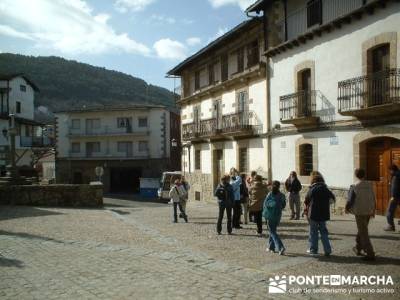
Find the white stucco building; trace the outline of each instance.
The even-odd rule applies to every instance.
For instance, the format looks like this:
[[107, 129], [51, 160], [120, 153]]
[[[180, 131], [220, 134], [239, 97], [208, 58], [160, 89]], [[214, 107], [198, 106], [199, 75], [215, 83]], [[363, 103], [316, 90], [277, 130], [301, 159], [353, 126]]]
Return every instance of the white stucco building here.
[[180, 168], [179, 151], [178, 147], [173, 148], [171, 140], [176, 139], [178, 144], [180, 139], [179, 126], [179, 116], [162, 106], [154, 105], [130, 105], [123, 106], [85, 107], [56, 113], [56, 177], [58, 182], [71, 183], [88, 183], [96, 179], [95, 167], [103, 167], [104, 171], [103, 180], [105, 192], [114, 192], [135, 191], [139, 189], [139, 177], [159, 178], [162, 171]]
[[222, 175], [229, 172], [230, 168], [235, 167], [241, 172], [255, 170], [267, 177], [267, 162], [266, 158], [267, 140], [265, 135], [267, 131], [266, 124], [266, 90], [265, 62], [262, 55], [264, 48], [263, 22], [259, 17], [243, 22], [184, 61], [168, 72], [169, 76], [177, 76], [181, 78], [182, 94], [179, 103], [181, 107], [182, 131], [182, 138], [185, 144], [183, 152], [183, 171], [192, 187], [190, 191], [190, 198], [197, 200], [213, 200], [213, 191]]
[[50, 146], [52, 141], [42, 136], [42, 128], [43, 124], [34, 121], [34, 102], [35, 92], [39, 91], [37, 87], [29, 78], [22, 74], [16, 74], [12, 75], [0, 75], [0, 167], [9, 164], [10, 135], [9, 134], [11, 123], [11, 119], [10, 115], [14, 115], [15, 125], [17, 131], [16, 136], [16, 163], [18, 167], [25, 167], [20, 170], [22, 173], [32, 167], [32, 148]]
[[271, 172], [273, 179], [284, 181], [291, 170], [296, 170], [303, 184], [308, 184], [310, 171], [317, 170], [324, 174], [327, 184], [343, 195], [353, 181], [354, 168], [363, 167], [367, 172], [367, 178], [375, 183], [377, 199], [377, 212], [384, 215], [389, 198], [389, 181], [388, 166], [393, 163], [400, 165], [400, 72], [399, 65], [400, 49], [399, 45], [400, 33], [400, 3], [395, 1], [330, 0], [298, 1], [256, 1], [247, 12], [264, 13], [268, 32], [277, 32], [280, 40], [277, 44], [269, 46], [265, 54], [270, 66], [267, 78], [269, 82], [270, 92], [269, 102], [271, 131], [269, 135], [271, 139]]

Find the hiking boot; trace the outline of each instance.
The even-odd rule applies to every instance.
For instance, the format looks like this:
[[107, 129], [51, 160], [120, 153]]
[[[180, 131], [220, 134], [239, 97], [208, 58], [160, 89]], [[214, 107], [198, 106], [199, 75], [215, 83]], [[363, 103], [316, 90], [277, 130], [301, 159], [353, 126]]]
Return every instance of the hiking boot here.
[[314, 251], [313, 251], [310, 249], [309, 249], [306, 251], [308, 255], [309, 254], [310, 256], [314, 256], [319, 254], [318, 253]]
[[387, 231], [395, 231], [395, 226], [393, 225], [388, 225], [382, 230]]

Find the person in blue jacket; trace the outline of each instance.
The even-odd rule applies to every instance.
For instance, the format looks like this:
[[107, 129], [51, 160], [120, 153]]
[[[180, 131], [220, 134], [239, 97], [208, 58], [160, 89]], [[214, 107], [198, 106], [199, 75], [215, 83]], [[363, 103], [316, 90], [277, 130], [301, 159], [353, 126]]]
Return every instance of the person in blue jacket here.
[[222, 222], [225, 210], [226, 210], [227, 220], [227, 230], [228, 234], [232, 234], [232, 208], [234, 200], [234, 195], [232, 186], [229, 183], [230, 178], [227, 174], [221, 178], [220, 184], [217, 187], [214, 194], [217, 198], [218, 203], [219, 207], [219, 211], [217, 225], [217, 232], [220, 236], [222, 229]]
[[234, 195], [233, 211], [232, 226], [233, 228], [238, 229], [243, 228], [240, 226], [241, 208], [241, 200], [240, 187], [242, 183], [242, 181], [241, 177], [238, 172], [235, 168], [231, 168], [230, 173], [231, 178], [230, 181], [230, 185], [232, 186]]
[[283, 255], [285, 251], [285, 248], [277, 232], [277, 228], [280, 222], [282, 215], [282, 211], [286, 206], [286, 198], [284, 194], [280, 192], [280, 181], [273, 181], [272, 186], [272, 190], [267, 196], [264, 202], [263, 207], [263, 217], [267, 220], [268, 224], [269, 232], [269, 237], [268, 246], [266, 250], [268, 252], [277, 252], [281, 255]]

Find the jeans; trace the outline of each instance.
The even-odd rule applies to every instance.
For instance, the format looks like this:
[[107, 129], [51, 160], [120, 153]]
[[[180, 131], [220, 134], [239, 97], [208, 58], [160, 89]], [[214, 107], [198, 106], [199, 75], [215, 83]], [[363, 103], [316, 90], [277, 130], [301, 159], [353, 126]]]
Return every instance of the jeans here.
[[299, 193], [295, 193], [291, 192], [290, 194], [289, 192], [289, 205], [291, 212], [291, 217], [294, 218], [299, 219], [300, 217], [300, 197]]
[[310, 252], [314, 253], [318, 253], [318, 247], [319, 233], [321, 237], [321, 241], [323, 245], [325, 255], [326, 254], [330, 254], [332, 251], [331, 246], [328, 235], [328, 231], [326, 225], [326, 221], [315, 221], [311, 219], [309, 221], [310, 228], [309, 235], [309, 246]]
[[232, 232], [232, 208], [231, 206], [227, 206], [223, 203], [219, 203], [219, 212], [217, 224], [217, 232], [220, 233], [221, 233], [222, 229], [222, 222], [224, 214], [225, 209], [226, 210], [227, 220], [227, 232], [230, 233]]
[[237, 228], [240, 227], [241, 208], [241, 203], [238, 199], [238, 201], [235, 200], [233, 204], [233, 211], [232, 226], [233, 228]]
[[358, 230], [356, 238], [356, 247], [358, 251], [364, 250], [367, 254], [367, 256], [372, 257], [376, 256], [375, 255], [369, 236], [368, 227], [370, 219], [370, 216], [364, 215], [355, 215], [357, 227]]
[[184, 210], [183, 210], [182, 206], [180, 202], [173, 202], [174, 218], [174, 222], [177, 222], [178, 221], [177, 214], [177, 209], [179, 206], [179, 209], [182, 215], [186, 222], [187, 222], [187, 217]]
[[254, 213], [253, 211], [254, 221], [257, 225], [257, 232], [258, 234], [262, 234], [262, 211], [255, 211]]
[[285, 248], [278, 234], [277, 233], [277, 229], [278, 223], [272, 222], [268, 222], [269, 234], [269, 242], [268, 240], [269, 245], [268, 246], [270, 250], [275, 251], [279, 251]]
[[387, 223], [392, 226], [394, 227], [394, 216], [398, 205], [400, 205], [400, 198], [396, 199], [394, 199], [390, 201], [387, 212]]

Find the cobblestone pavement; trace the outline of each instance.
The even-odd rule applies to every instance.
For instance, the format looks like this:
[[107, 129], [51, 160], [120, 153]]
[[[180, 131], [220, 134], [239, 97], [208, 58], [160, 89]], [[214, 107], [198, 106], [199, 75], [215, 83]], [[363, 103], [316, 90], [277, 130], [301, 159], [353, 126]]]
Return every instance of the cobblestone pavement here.
[[[310, 257], [305, 254], [307, 246], [307, 221], [289, 221], [286, 214], [279, 231], [288, 252], [284, 257], [265, 252], [266, 239], [257, 237], [254, 224], [246, 225], [231, 236], [224, 234], [218, 237], [215, 232], [216, 206], [202, 203], [191, 203], [188, 207], [189, 223], [172, 224], [171, 206], [164, 204], [113, 199], [106, 199], [105, 209], [77, 209], [0, 206], [0, 299], [282, 299], [398, 299], [400, 294], [399, 286], [400, 278], [399, 233], [385, 233], [381, 230], [385, 223], [383, 216], [375, 218], [371, 225], [372, 242], [379, 257], [376, 262], [364, 263], [350, 251], [354, 243], [355, 224], [351, 216], [334, 217], [329, 226], [334, 252], [332, 258]], [[304, 294], [296, 293], [280, 295], [268, 294], [268, 278], [277, 275], [335, 275], [391, 275], [395, 284], [386, 288], [394, 289], [394, 293], [377, 294], [357, 293], [348, 295], [338, 294]]]

